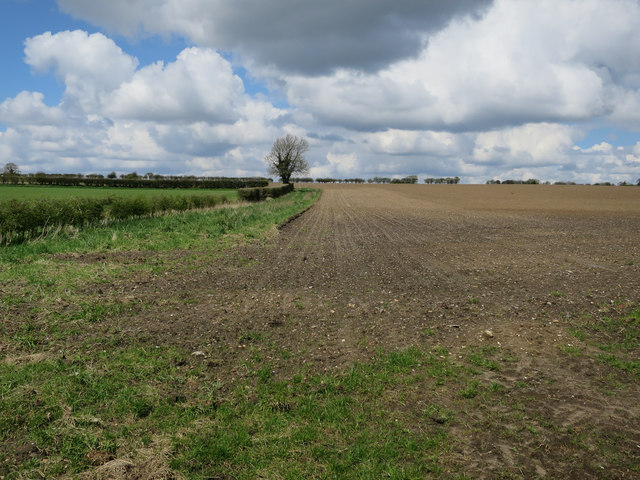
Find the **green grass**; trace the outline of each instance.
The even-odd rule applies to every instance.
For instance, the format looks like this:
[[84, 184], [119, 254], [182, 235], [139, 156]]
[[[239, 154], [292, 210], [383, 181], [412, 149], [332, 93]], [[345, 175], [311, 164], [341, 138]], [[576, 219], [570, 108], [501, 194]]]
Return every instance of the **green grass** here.
[[420, 478], [443, 471], [438, 457], [448, 447], [448, 425], [454, 418], [453, 412], [434, 405], [416, 413], [388, 400], [402, 392], [410, 395], [416, 383], [426, 389], [438, 382], [456, 382], [456, 368], [447, 360], [414, 348], [387, 353], [366, 364], [356, 364], [347, 372], [330, 375], [300, 375], [274, 380], [268, 364], [253, 371], [255, 381], [250, 378], [223, 389], [205, 369], [191, 361], [189, 353], [171, 348], [152, 349], [136, 346], [103, 351], [84, 350], [70, 356], [55, 355], [27, 365], [0, 365], [0, 437], [4, 446], [0, 450], [12, 463], [18, 460], [12, 454], [18, 445], [34, 442], [37, 452], [26, 462], [11, 466], [28, 478], [40, 472], [46, 476], [80, 473], [90, 468], [92, 455], [112, 456], [136, 450], [141, 439], [167, 438], [173, 447], [169, 466], [191, 478], [203, 478], [232, 473], [235, 478], [277, 477], [282, 478], [336, 477], [363, 478]]
[[[604, 317], [595, 321], [588, 321], [578, 326], [569, 326], [569, 333], [584, 344], [597, 348], [595, 357], [601, 362], [615, 369], [636, 375], [640, 375], [640, 359], [637, 354], [640, 350], [640, 308], [627, 315], [614, 318]], [[579, 346], [567, 345], [560, 348], [567, 355], [577, 357], [585, 355], [585, 350]]]
[[191, 195], [208, 195], [215, 194], [225, 197], [230, 203], [237, 200], [237, 190], [233, 189], [172, 189], [138, 188], [92, 187], [37, 186], [33, 185], [6, 185], [0, 184], [0, 202], [11, 200], [54, 199], [85, 198], [124, 197], [138, 197], [164, 195], [170, 196]]
[[492, 358], [500, 350], [496, 347], [490, 346], [483, 346], [479, 348], [471, 348], [467, 355], [468, 361], [474, 366], [493, 371], [498, 371], [500, 368], [499, 363]]

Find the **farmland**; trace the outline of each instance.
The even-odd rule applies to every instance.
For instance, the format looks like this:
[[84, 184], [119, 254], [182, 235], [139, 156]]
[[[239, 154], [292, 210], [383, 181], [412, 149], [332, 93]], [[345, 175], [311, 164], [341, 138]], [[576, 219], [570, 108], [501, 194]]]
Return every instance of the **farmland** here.
[[[313, 191], [301, 191], [257, 205], [144, 219], [3, 248], [0, 254], [0, 313], [4, 319], [0, 334], [0, 475], [101, 478], [324, 478], [633, 478], [640, 475], [640, 347], [640, 188], [518, 185], [325, 185], [319, 201]], [[307, 212], [275, 230], [287, 219], [313, 204]]]

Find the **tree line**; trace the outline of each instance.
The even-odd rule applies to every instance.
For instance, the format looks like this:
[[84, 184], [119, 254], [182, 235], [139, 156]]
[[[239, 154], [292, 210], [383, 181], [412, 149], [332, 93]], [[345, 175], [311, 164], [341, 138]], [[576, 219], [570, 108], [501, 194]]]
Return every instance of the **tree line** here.
[[[490, 179], [485, 183], [494, 185], [497, 184], [532, 184], [539, 185], [537, 184], [550, 185], [579, 185], [575, 182], [569, 181], [557, 181], [552, 183], [548, 181], [541, 182], [539, 179], [515, 180], [508, 179], [503, 181], [496, 179]], [[592, 185], [598, 186], [633, 186], [633, 184], [625, 181], [621, 181], [616, 184], [611, 182], [606, 181], [604, 182], [597, 182]], [[637, 180], [635, 185], [640, 186], [640, 178]], [[590, 185], [592, 184], [581, 184], [584, 185]]]
[[[418, 176], [408, 176], [401, 178], [377, 177], [370, 178], [366, 180], [362, 178], [347, 178], [343, 179], [327, 177], [320, 178], [316, 178], [315, 182], [320, 183], [339, 183], [362, 184], [366, 183], [373, 184], [371, 183], [380, 184], [414, 184], [418, 182]], [[292, 178], [291, 180], [297, 183], [305, 183], [314, 182], [314, 179], [307, 177], [302, 178]]]
[[150, 172], [144, 175], [139, 175], [135, 172], [118, 176], [114, 171], [106, 176], [99, 174], [49, 174], [42, 172], [30, 174], [21, 174], [14, 164], [7, 164], [4, 168], [0, 180], [4, 184], [64, 186], [111, 187], [142, 188], [197, 188], [208, 189], [229, 188], [266, 187], [270, 180], [260, 177], [239, 178], [221, 177], [169, 176], [154, 174]]

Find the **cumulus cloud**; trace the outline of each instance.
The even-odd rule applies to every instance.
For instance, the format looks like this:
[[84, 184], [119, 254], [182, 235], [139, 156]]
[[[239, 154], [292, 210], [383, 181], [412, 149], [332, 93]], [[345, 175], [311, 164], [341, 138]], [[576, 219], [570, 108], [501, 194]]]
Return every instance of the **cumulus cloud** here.
[[363, 135], [363, 140], [368, 146], [372, 152], [380, 154], [399, 155], [426, 155], [447, 157], [461, 154], [462, 146], [466, 142], [466, 137], [448, 132], [420, 131], [391, 129], [384, 132], [380, 132]]
[[79, 30], [54, 33], [48, 32], [25, 40], [25, 62], [30, 65], [35, 72], [42, 73], [53, 72], [65, 86], [65, 101], [86, 112], [95, 109], [101, 102], [100, 95], [119, 87], [122, 82], [131, 78], [138, 65], [138, 60], [126, 54], [110, 39], [100, 33], [90, 34]]
[[576, 128], [563, 125], [543, 123], [545, 124], [528, 124], [520, 127], [481, 133], [477, 135], [473, 152], [473, 158], [476, 162], [511, 166], [516, 165], [529, 168], [538, 166], [559, 165], [565, 162], [576, 140], [582, 136], [582, 132]]
[[232, 123], [239, 118], [241, 109], [247, 101], [242, 80], [232, 72], [231, 65], [214, 50], [195, 48], [184, 49], [178, 56], [175, 62], [165, 65], [161, 62], [141, 68], [130, 80], [121, 84], [109, 97], [105, 109], [111, 117], [167, 122], [180, 121], [184, 122], [207, 121], [214, 123]]
[[325, 162], [310, 169], [310, 173], [315, 177], [325, 177], [342, 178], [361, 174], [363, 169], [362, 166], [359, 162], [358, 156], [355, 152], [345, 153], [335, 153], [331, 152], [326, 155]]
[[80, 0], [59, 0], [60, 7], [73, 15], [128, 35], [139, 33], [165, 34], [179, 34], [198, 44], [235, 52], [252, 59], [263, 65], [274, 65], [281, 71], [315, 74], [341, 67], [375, 70], [395, 61], [417, 54], [424, 43], [424, 33], [436, 31], [458, 16], [479, 15], [490, 4], [490, 0], [424, 0], [417, 2], [413, 0], [327, 0], [320, 2], [300, 2], [296, 0], [238, 0], [231, 2], [223, 0], [145, 0], [134, 2], [127, 0], [113, 0], [109, 2], [88, 2]]
[[378, 72], [368, 73], [353, 69], [343, 69], [332, 75], [315, 76], [297, 75], [287, 77], [286, 89], [290, 103], [313, 113], [317, 119], [327, 124], [339, 124], [351, 129], [372, 130], [388, 128], [467, 131], [482, 130], [534, 122], [581, 121], [604, 115], [624, 121], [630, 118], [638, 119], [638, 56], [629, 52], [640, 52], [640, 6], [637, 2], [622, 0], [608, 2], [588, 1], [519, 1], [497, 0], [494, 6], [481, 18], [473, 20], [455, 20], [429, 40], [418, 56], [397, 62]]
[[44, 102], [44, 94], [37, 92], [31, 92], [23, 91], [14, 98], [9, 98], [0, 103], [0, 123], [19, 125], [41, 125], [54, 124], [60, 122], [64, 117], [63, 112], [57, 107], [48, 107]]

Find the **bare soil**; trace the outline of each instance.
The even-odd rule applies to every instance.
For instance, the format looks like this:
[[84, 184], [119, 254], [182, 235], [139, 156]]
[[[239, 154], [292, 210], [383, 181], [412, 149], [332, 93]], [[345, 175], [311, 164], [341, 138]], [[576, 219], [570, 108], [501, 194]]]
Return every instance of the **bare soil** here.
[[[231, 249], [215, 260], [203, 255], [161, 274], [132, 279], [119, 287], [130, 299], [151, 306], [121, 320], [119, 327], [127, 337], [152, 344], [173, 344], [204, 353], [204, 359], [226, 386], [242, 376], [249, 348], [257, 338], [291, 354], [268, 359], [276, 365], [275, 376], [286, 377], [300, 371], [339, 371], [372, 358], [378, 351], [415, 346], [424, 349], [443, 346], [453, 361], [463, 362], [469, 349], [491, 346], [499, 348], [501, 358], [513, 358], [495, 371], [483, 371], [479, 379], [482, 384], [499, 384], [507, 390], [507, 405], [481, 403], [475, 411], [461, 412], [458, 398], [437, 398], [438, 402], [457, 411], [452, 432], [456, 439], [445, 463], [455, 471], [462, 471], [474, 478], [637, 478], [640, 459], [640, 387], [636, 374], [614, 370], [596, 359], [596, 353], [570, 356], [562, 348], [580, 343], [568, 329], [607, 317], [627, 315], [640, 302], [640, 188], [507, 185], [486, 186], [366, 185], [327, 185], [319, 202], [266, 242]], [[433, 393], [426, 390], [405, 401], [404, 408], [424, 408]], [[543, 432], [516, 432], [530, 421], [545, 427]], [[598, 446], [594, 439], [618, 439], [614, 445]], [[591, 461], [592, 456], [611, 460], [602, 466]], [[119, 261], [136, 262], [141, 259], [124, 255]], [[73, 261], [102, 261], [90, 256]], [[617, 464], [615, 452], [625, 453]], [[592, 440], [581, 446], [582, 438]]]

